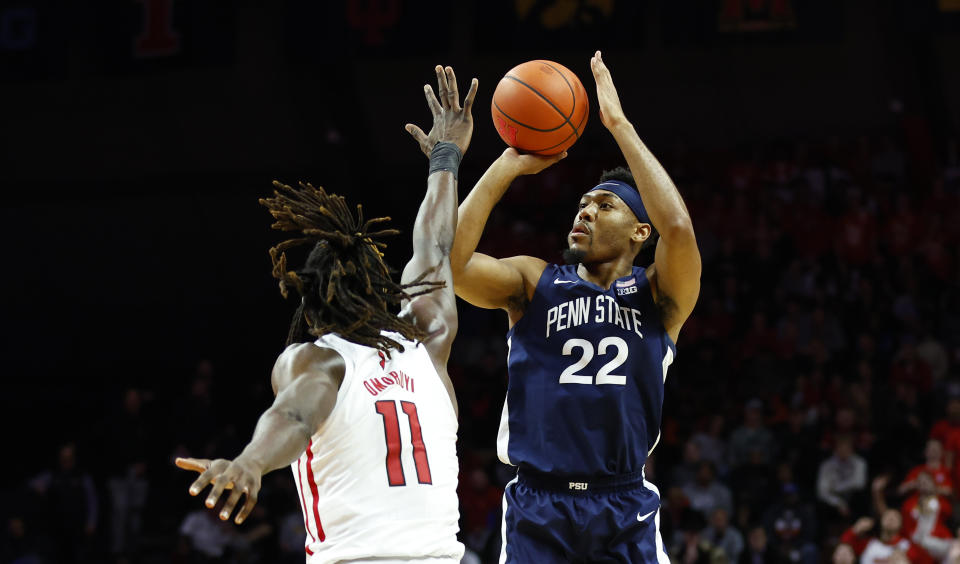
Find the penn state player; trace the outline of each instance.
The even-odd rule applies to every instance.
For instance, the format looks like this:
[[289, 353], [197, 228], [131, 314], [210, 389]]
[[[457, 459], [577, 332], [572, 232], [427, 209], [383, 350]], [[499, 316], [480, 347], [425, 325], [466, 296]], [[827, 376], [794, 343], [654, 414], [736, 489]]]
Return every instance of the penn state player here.
[[[598, 50], [589, 62], [596, 82], [601, 121], [616, 140], [632, 174], [606, 174], [600, 183], [582, 195], [568, 238], [567, 265], [556, 265], [528, 255], [498, 259], [474, 252], [490, 212], [517, 175], [536, 173], [563, 157], [541, 158], [508, 149], [488, 170], [461, 205], [452, 262], [456, 294], [478, 307], [504, 309], [508, 315], [508, 385], [497, 448], [502, 461], [519, 467], [517, 476], [505, 489], [501, 562], [669, 562], [659, 532], [659, 491], [643, 477], [644, 462], [659, 440], [664, 383], [681, 327], [691, 312], [699, 294], [701, 263], [691, 219], [678, 190], [624, 115], [612, 77]], [[644, 269], [633, 266], [635, 258], [656, 227], [659, 235], [653, 264]]]
[[[457, 219], [457, 169], [472, 136], [471, 108], [478, 88], [475, 78], [461, 108], [454, 70], [437, 66], [439, 102], [430, 86], [424, 91], [435, 122], [428, 136], [432, 147], [426, 193], [413, 228], [413, 254], [397, 285], [382, 258], [380, 237], [396, 231], [369, 229], [387, 218], [364, 221], [358, 208], [356, 217], [342, 198], [305, 184], [299, 190], [278, 183], [272, 199], [260, 200], [277, 220], [273, 228], [299, 233], [271, 250], [274, 276], [280, 279], [283, 294], [294, 291], [300, 305], [292, 322], [287, 349], [279, 356], [271, 376], [276, 399], [259, 420], [251, 441], [234, 460], [177, 459], [180, 468], [202, 472], [188, 491], [195, 496], [212, 483], [204, 504], [213, 510], [226, 489], [232, 489], [219, 510], [220, 519], [230, 519], [242, 496], [246, 496], [233, 521], [242, 524], [256, 503], [262, 474], [287, 465], [292, 467], [305, 519], [307, 563], [337, 562], [418, 562], [459, 563], [465, 549], [457, 540], [458, 520], [456, 436], [457, 428], [456, 400], [446, 366], [458, 322], [449, 258]], [[301, 244], [314, 245], [303, 267], [290, 271], [285, 251]], [[393, 304], [402, 304], [399, 316], [388, 311]]]

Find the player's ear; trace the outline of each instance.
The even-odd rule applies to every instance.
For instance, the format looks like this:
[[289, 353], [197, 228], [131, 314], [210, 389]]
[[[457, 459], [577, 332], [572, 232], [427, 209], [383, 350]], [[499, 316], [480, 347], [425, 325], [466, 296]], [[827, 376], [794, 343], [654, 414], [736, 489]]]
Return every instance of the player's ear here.
[[651, 236], [652, 231], [651, 227], [649, 223], [645, 223], [637, 222], [635, 225], [634, 231], [631, 237], [632, 241], [639, 243], [641, 243], [647, 239]]

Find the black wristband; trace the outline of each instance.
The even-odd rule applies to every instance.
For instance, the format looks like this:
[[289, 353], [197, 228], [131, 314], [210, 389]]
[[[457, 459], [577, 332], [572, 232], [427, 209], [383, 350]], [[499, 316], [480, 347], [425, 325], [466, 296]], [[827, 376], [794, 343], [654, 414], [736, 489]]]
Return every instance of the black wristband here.
[[431, 152], [429, 162], [429, 171], [428, 176], [439, 171], [448, 171], [452, 173], [455, 179], [458, 179], [458, 170], [462, 158], [462, 154], [459, 148], [456, 144], [448, 142], [438, 142], [434, 146]]

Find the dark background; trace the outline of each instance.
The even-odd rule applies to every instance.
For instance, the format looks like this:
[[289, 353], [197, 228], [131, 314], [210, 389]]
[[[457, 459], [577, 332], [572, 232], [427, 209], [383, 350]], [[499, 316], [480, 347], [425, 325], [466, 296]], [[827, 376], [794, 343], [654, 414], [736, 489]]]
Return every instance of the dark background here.
[[[409, 231], [425, 185], [426, 160], [402, 127], [407, 122], [430, 126], [421, 86], [433, 80], [433, 64], [453, 65], [463, 83], [479, 77], [474, 139], [461, 170], [461, 197], [503, 147], [487, 111], [495, 83], [512, 65], [542, 57], [567, 65], [595, 93], [588, 63], [593, 50], [602, 49], [629, 118], [672, 175], [680, 165], [716, 171], [804, 146], [852, 148], [890, 143], [910, 165], [897, 190], [919, 193], [956, 162], [960, 117], [960, 10], [950, 0], [800, 0], [728, 2], [581, 1], [414, 2], [410, 0], [241, 2], [162, 0], [78, 2], [25, 0], [0, 3], [0, 235], [4, 253], [1, 355], [4, 360], [4, 473], [11, 488], [56, 465], [59, 446], [73, 441], [102, 498], [101, 520], [89, 561], [104, 557], [109, 535], [106, 478], [128, 462], [124, 440], [142, 445], [152, 487], [144, 529], [154, 551], [166, 550], [191, 500], [185, 494], [188, 479], [168, 467], [174, 453], [230, 455], [251, 433], [257, 414], [270, 404], [269, 369], [282, 346], [292, 308], [279, 297], [266, 249], [279, 240], [257, 198], [269, 193], [271, 179], [312, 181], [364, 205], [367, 216], [390, 215], [403, 232], [386, 252], [389, 263], [399, 269], [409, 255]], [[604, 169], [621, 163], [617, 148], [598, 120], [594, 99], [585, 135], [550, 175], [521, 181], [491, 222], [513, 234], [499, 254], [534, 254], [557, 260], [576, 197]], [[451, 362], [464, 385], [461, 447], [475, 450], [481, 467], [489, 462], [503, 390], [505, 316], [461, 305], [461, 343]], [[142, 394], [147, 419], [142, 436], [113, 439], [123, 396], [131, 388]], [[729, 183], [698, 181], [694, 188], [677, 181], [682, 194], [694, 189], [701, 199], [762, 198], [763, 183], [740, 191]], [[198, 420], [183, 404], [203, 370], [209, 370], [213, 401]], [[470, 405], [476, 378], [491, 381], [488, 405]], [[720, 363], [712, 377], [738, 388], [738, 368]], [[676, 416], [685, 390], [675, 387], [668, 397], [664, 417]], [[710, 235], [721, 239], [741, 226], [719, 219]], [[705, 268], [703, 286], [718, 288], [724, 278]], [[958, 279], [953, 270], [937, 291], [955, 292]], [[805, 221], [787, 209], [782, 231]], [[959, 219], [955, 209], [944, 209], [944, 224]], [[684, 342], [674, 371], [684, 374]], [[953, 336], [936, 329], [949, 350]], [[757, 272], [733, 273], [746, 281]], [[943, 410], [934, 395], [930, 410]], [[234, 439], [197, 440], [225, 434]], [[736, 399], [726, 409], [737, 417]]]

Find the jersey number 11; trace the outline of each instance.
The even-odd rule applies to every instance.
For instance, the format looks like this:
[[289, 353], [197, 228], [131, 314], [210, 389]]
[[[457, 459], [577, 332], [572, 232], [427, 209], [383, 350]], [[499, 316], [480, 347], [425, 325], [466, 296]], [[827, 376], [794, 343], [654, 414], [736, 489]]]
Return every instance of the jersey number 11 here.
[[[402, 449], [398, 413], [395, 400], [383, 400], [375, 402], [376, 411], [383, 417], [386, 447], [387, 446], [386, 467], [389, 486], [405, 486], [406, 484], [401, 458]], [[400, 401], [401, 408], [408, 418], [414, 459], [419, 484], [432, 484], [430, 469], [425, 446], [423, 440], [416, 404], [408, 401]]]

